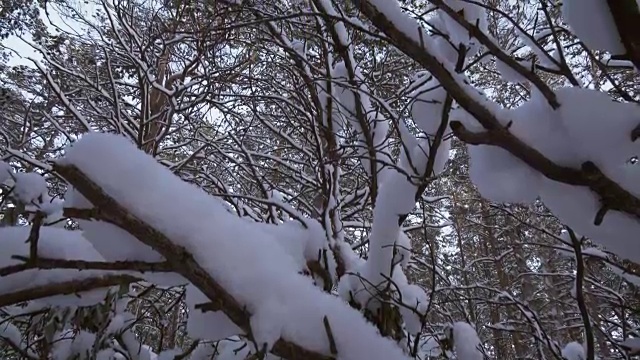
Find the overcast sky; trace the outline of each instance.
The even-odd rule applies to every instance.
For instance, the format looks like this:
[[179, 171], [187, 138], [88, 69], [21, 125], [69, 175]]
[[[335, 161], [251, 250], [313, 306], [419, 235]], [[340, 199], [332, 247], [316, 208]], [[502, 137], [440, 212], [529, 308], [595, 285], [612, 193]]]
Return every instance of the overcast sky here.
[[[0, 41], [1, 46], [10, 50], [11, 58], [7, 64], [12, 66], [19, 65], [34, 66], [32, 61], [27, 58], [32, 58], [40, 61], [43, 57], [27, 43], [32, 41], [30, 34], [24, 34], [22, 39], [16, 36], [11, 36], [7, 39], [1, 42]], [[45, 15], [44, 11], [41, 12], [40, 17], [48, 27], [50, 32], [55, 33], [59, 32], [58, 28], [71, 32], [79, 28], [79, 24], [73, 22], [61, 17], [55, 6], [49, 6], [48, 11], [49, 18]], [[83, 6], [79, 5], [82, 11]]]

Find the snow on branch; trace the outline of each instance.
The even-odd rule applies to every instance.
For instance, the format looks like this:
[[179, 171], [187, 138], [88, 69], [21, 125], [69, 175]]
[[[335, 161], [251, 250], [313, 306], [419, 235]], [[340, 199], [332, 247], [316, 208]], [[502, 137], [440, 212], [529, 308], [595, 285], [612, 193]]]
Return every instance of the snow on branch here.
[[[97, 209], [100, 219], [121, 228], [165, 258], [179, 274], [188, 280], [214, 304], [214, 308], [221, 311], [258, 344], [265, 344], [276, 355], [290, 359], [328, 359], [332, 349], [330, 338], [334, 339], [338, 359], [401, 359], [405, 357], [399, 347], [390, 340], [382, 338], [372, 326], [356, 311], [339, 299], [322, 291], [313, 284], [310, 279], [299, 274], [299, 267], [295, 260], [280, 247], [275, 239], [277, 235], [283, 236], [287, 232], [265, 232], [264, 227], [229, 214], [219, 201], [198, 188], [182, 181], [148, 155], [120, 136], [94, 133], [86, 135], [69, 149], [65, 157], [53, 166], [55, 171], [62, 176]], [[331, 337], [327, 333], [326, 322], [330, 325]]]
[[[128, 275], [121, 275], [114, 274], [110, 275], [106, 275], [90, 277], [80, 280], [72, 280], [48, 283], [48, 284], [7, 293], [0, 295], [0, 307], [22, 303], [28, 301], [37, 300], [47, 298], [46, 303], [52, 304], [50, 297], [66, 295], [72, 295], [76, 297], [78, 293], [88, 292], [97, 289], [129, 284], [140, 280], [141, 279]], [[86, 304], [97, 303], [103, 300], [104, 292], [98, 292], [90, 295], [88, 302], [86, 298], [81, 304]], [[69, 297], [56, 303], [69, 304]]]
[[[560, 220], [584, 234], [608, 246], [619, 255], [631, 259], [640, 259], [637, 252], [629, 254], [622, 245], [622, 239], [638, 229], [640, 217], [640, 198], [636, 187], [637, 177], [624, 164], [636, 155], [637, 105], [615, 103], [603, 92], [577, 88], [563, 88], [553, 91], [534, 74], [508, 58], [482, 32], [478, 25], [472, 25], [448, 4], [460, 2], [430, 1], [455, 20], [456, 24], [468, 30], [470, 38], [475, 37], [502, 61], [527, 79], [532, 86], [531, 99], [519, 108], [512, 111], [501, 108], [470, 85], [469, 80], [453, 71], [451, 62], [438, 51], [437, 44], [420, 24], [403, 12], [395, 1], [366, 0], [360, 2], [360, 10], [374, 25], [388, 36], [391, 43], [430, 72], [461, 108], [457, 113], [460, 117], [449, 124], [455, 135], [470, 146], [472, 172], [480, 171], [482, 176], [475, 176], [474, 182], [485, 176], [485, 185], [502, 181], [513, 194], [514, 202], [530, 201], [539, 196]], [[519, 184], [517, 180], [507, 178], [512, 176], [519, 179], [532, 178]], [[517, 194], [519, 190], [527, 191], [527, 195]], [[534, 118], [526, 111], [539, 114]], [[508, 200], [505, 195], [496, 201]], [[595, 147], [596, 142], [604, 145]], [[526, 189], [524, 184], [533, 185]]]
[[[3, 245], [3, 250], [0, 256], [0, 307], [33, 300], [40, 300], [38, 304], [45, 306], [61, 304], [90, 305], [102, 301], [109, 287], [130, 283], [140, 280], [130, 264], [115, 265], [104, 262], [104, 260], [81, 235], [80, 231], [72, 231], [51, 227], [39, 227], [36, 220], [31, 228], [25, 227], [0, 227], [0, 235]], [[114, 270], [130, 270], [115, 273]]]

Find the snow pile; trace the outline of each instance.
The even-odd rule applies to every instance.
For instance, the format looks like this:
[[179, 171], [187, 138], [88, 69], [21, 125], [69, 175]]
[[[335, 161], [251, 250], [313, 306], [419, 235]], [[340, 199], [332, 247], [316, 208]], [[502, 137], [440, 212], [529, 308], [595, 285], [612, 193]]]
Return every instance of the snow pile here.
[[563, 0], [562, 5], [562, 16], [577, 36], [589, 47], [594, 50], [605, 50], [613, 54], [623, 54], [626, 52], [616, 28], [617, 29], [614, 19], [605, 0]]
[[76, 357], [76, 356], [81, 359], [89, 359], [91, 352], [96, 341], [96, 335], [85, 331], [74, 332], [73, 330], [66, 330], [56, 334], [54, 338], [52, 353], [52, 357], [55, 359], [68, 359]]
[[638, 354], [640, 351], [640, 338], [636, 337], [632, 338], [629, 338], [620, 343], [621, 346], [627, 349], [630, 353], [634, 354]]
[[[49, 258], [69, 260], [102, 261], [104, 260], [89, 243], [82, 237], [80, 232], [50, 227], [41, 227], [38, 243], [38, 256]], [[3, 294], [51, 284], [75, 280], [80, 280], [110, 273], [105, 271], [90, 270], [58, 269], [45, 270], [41, 269], [32, 269], [0, 277], [0, 293]], [[0, 231], [0, 239], [2, 239], [2, 251], [0, 255], [0, 268], [24, 263], [11, 257], [15, 255], [29, 257], [29, 245], [26, 241], [29, 237], [30, 227], [2, 227]], [[65, 296], [56, 296], [32, 301], [42, 307], [51, 306], [83, 306], [92, 305], [103, 301], [109, 288]]]
[[[116, 226], [103, 221], [76, 219], [83, 231], [83, 235], [107, 261], [137, 260], [151, 262], [160, 262], [165, 260], [161, 255], [125, 231]], [[307, 270], [307, 262], [319, 259], [320, 254], [327, 250], [325, 233], [320, 223], [311, 219], [306, 219], [302, 225], [298, 221], [290, 220], [278, 225], [259, 223], [255, 223], [255, 227], [261, 227], [261, 231], [273, 234], [279, 246], [290, 255], [297, 263], [300, 270]], [[161, 274], [147, 273], [142, 276], [150, 282], [165, 286], [176, 286], [186, 284], [187, 280], [176, 274]], [[71, 187], [67, 192], [64, 206], [74, 208], [87, 209], [93, 206], [78, 192]], [[327, 260], [329, 264], [334, 266], [334, 258], [328, 255]], [[323, 280], [319, 278], [315, 280], [319, 282]]]
[[[44, 224], [52, 224], [60, 222], [63, 218], [62, 209], [63, 204], [62, 199], [52, 198], [48, 193], [47, 181], [43, 176], [35, 172], [29, 173], [19, 172], [14, 174], [10, 165], [0, 161], [0, 184], [9, 184], [13, 186], [12, 190], [9, 195], [16, 201], [25, 206], [25, 211], [33, 213], [39, 211], [45, 213]], [[57, 226], [65, 226], [63, 222]]]
[[[370, 133], [372, 144], [376, 152], [376, 157], [381, 156], [389, 157], [388, 153], [387, 134], [389, 130], [389, 122], [378, 112], [373, 107], [367, 86], [363, 83], [364, 77], [358, 68], [354, 69], [355, 77], [353, 81], [357, 83], [357, 87], [349, 86], [349, 82], [350, 78], [347, 66], [344, 62], [340, 61], [333, 68], [330, 75], [336, 82], [334, 85], [336, 89], [334, 94], [337, 101], [337, 117], [344, 120], [336, 129], [342, 129], [346, 128], [347, 124], [351, 127], [357, 136], [358, 141], [355, 145], [363, 166], [368, 175], [371, 175], [371, 165], [370, 161], [375, 161], [368, 153], [367, 138], [361, 121], [365, 121]], [[362, 118], [358, 119], [358, 114], [361, 114]], [[359, 100], [360, 108], [357, 107], [358, 101]], [[375, 169], [379, 166], [376, 162]]]
[[47, 182], [42, 176], [36, 173], [17, 173], [14, 175], [15, 183], [13, 191], [15, 197], [25, 204], [35, 203], [37, 201], [42, 200], [42, 196], [47, 192]]
[[482, 351], [481, 342], [475, 329], [470, 324], [463, 322], [455, 322], [448, 331], [453, 343], [453, 347], [458, 359], [461, 360], [483, 360], [484, 356]]
[[[190, 360], [207, 360], [217, 358], [215, 357], [219, 352], [218, 347], [211, 343], [207, 343], [201, 342], [197, 346], [193, 351], [190, 356]], [[246, 359], [246, 354], [245, 357]]]
[[213, 341], [221, 340], [230, 336], [242, 334], [242, 330], [235, 325], [222, 311], [212, 311], [204, 312], [196, 306], [198, 305], [210, 302], [210, 300], [199, 290], [194, 286], [190, 284], [186, 288], [186, 296], [185, 301], [189, 311], [189, 315], [186, 330], [190, 337], [200, 339], [205, 339]]
[[[299, 274], [299, 264], [279, 246], [272, 233], [261, 231], [262, 227], [227, 212], [221, 202], [195, 186], [182, 181], [169, 170], [156, 162], [152, 157], [140, 151], [124, 137], [115, 135], [91, 133], [84, 136], [69, 149], [59, 164], [76, 166], [135, 216], [162, 232], [175, 243], [188, 249], [200, 265], [255, 317], [251, 322], [256, 325], [263, 340], [268, 342], [281, 337], [312, 351], [329, 354], [329, 342], [323, 322], [325, 315], [329, 321], [336, 343], [339, 359], [401, 359], [405, 357], [399, 347], [390, 340], [381, 338], [375, 328], [366, 322], [364, 318], [341, 300], [319, 290], [309, 278]], [[277, 309], [286, 309], [287, 316], [264, 316]], [[123, 240], [121, 246], [130, 246]]]
[[7, 320], [3, 320], [5, 321], [0, 322], [0, 339], [8, 343], [17, 348], [22, 348], [21, 344], [22, 342], [22, 334], [20, 330], [14, 324]]
[[[76, 219], [83, 232], [83, 236], [90, 242], [107, 261], [113, 261], [136, 260], [151, 262], [158, 262], [165, 259], [148, 246], [139, 241], [125, 231], [111, 224], [102, 221], [92, 220]], [[80, 209], [91, 209], [93, 206], [75, 189], [70, 187], [65, 195], [65, 207]]]
[[0, 184], [4, 183], [8, 180], [12, 178], [12, 170], [11, 166], [7, 163], [3, 161], [0, 161]]
[[626, 281], [637, 286], [640, 286], [640, 276], [638, 276], [634, 274], [628, 273], [618, 267], [609, 265], [607, 265], [607, 267], [610, 271], [624, 279]]
[[[495, 146], [483, 145], [473, 146], [468, 144], [467, 148], [470, 156], [470, 177], [483, 197], [496, 202], [523, 203], [529, 203], [535, 200], [539, 195], [543, 176], [538, 172], [505, 150]], [[566, 163], [562, 156], [570, 156], [571, 152], [567, 147], [562, 135], [564, 130], [553, 115], [545, 101], [539, 93], [533, 92], [532, 100], [515, 109], [502, 113], [511, 120], [510, 131], [528, 145], [535, 146], [538, 151], [560, 163]], [[464, 118], [464, 123], [470, 122], [469, 118]], [[475, 131], [484, 131], [479, 128]]]
[[[404, 305], [399, 307], [408, 332], [414, 334], [421, 330], [422, 316], [428, 307], [428, 298], [424, 290], [414, 285], [409, 285], [403, 270], [409, 265], [411, 244], [408, 237], [402, 232], [398, 221], [400, 217], [410, 213], [416, 204], [415, 198], [420, 185], [418, 180], [428, 175], [437, 175], [444, 170], [451, 144], [449, 139], [442, 139], [438, 147], [434, 146], [434, 137], [442, 123], [446, 94], [438, 82], [432, 78], [418, 77], [412, 93], [413, 101], [411, 110], [414, 122], [429, 137], [420, 139], [415, 137], [401, 121], [398, 126], [402, 147], [396, 168], [386, 168], [379, 174], [379, 190], [373, 214], [372, 230], [369, 239], [368, 261], [354, 261], [348, 269], [348, 273], [339, 282], [339, 295], [345, 299], [356, 302], [366, 309], [375, 312], [381, 304], [375, 298], [380, 291], [390, 291], [395, 300]], [[426, 174], [431, 155], [436, 157], [431, 161], [432, 169], [431, 174]], [[389, 288], [389, 281], [394, 283]]]
[[[456, 63], [458, 56], [458, 49], [463, 45], [467, 50], [465, 54], [467, 58], [476, 54], [479, 50], [481, 46], [479, 41], [470, 35], [470, 34], [464, 27], [442, 10], [437, 10], [432, 18], [429, 19], [430, 25], [444, 36], [439, 36], [434, 39], [436, 52], [442, 59], [445, 59], [452, 64]], [[462, 0], [446, 0], [443, 2], [455, 12], [459, 14], [472, 26], [477, 27], [486, 34], [488, 23], [485, 9], [481, 6]], [[383, 5], [376, 1], [376, 7], [381, 8]]]
[[[608, 176], [634, 195], [640, 194], [638, 168], [629, 164], [631, 159], [637, 156], [639, 143], [631, 140], [631, 130], [640, 123], [637, 105], [615, 103], [602, 92], [576, 88], [563, 88], [556, 91], [560, 107], [557, 111], [552, 108], [534, 88], [530, 101], [514, 110], [501, 109], [472, 87], [464, 75], [450, 73], [469, 96], [492, 112], [498, 121], [524, 142], [558, 165], [579, 168], [586, 161], [592, 161]], [[580, 233], [603, 245], [610, 251], [629, 260], [640, 261], [640, 247], [628, 247], [628, 239], [634, 238], [640, 229], [638, 221], [626, 214], [609, 210], [599, 226], [594, 224], [596, 215], [601, 208], [600, 201], [590, 189], [556, 182], [538, 174], [512, 155], [489, 146], [481, 147], [467, 146], [471, 155], [472, 179], [484, 197], [498, 201], [526, 203], [539, 196], [548, 208], [563, 222]], [[564, 3], [563, 14], [572, 27], [587, 43], [617, 53], [621, 51], [619, 39], [613, 35], [615, 28], [607, 18], [611, 15], [601, 0], [569, 0]], [[370, 0], [371, 4], [381, 12], [401, 32], [434, 54], [451, 72], [452, 61], [435, 39], [429, 36], [414, 19], [405, 14], [396, 1]], [[480, 123], [462, 109], [452, 112], [453, 118], [462, 122], [470, 132], [485, 131]], [[433, 27], [443, 30], [451, 29], [437, 17], [429, 20]], [[598, 14], [596, 24], [592, 24], [590, 14]], [[507, 194], [501, 194], [500, 187], [507, 188]], [[474, 13], [465, 13], [465, 17], [475, 17]]]
[[[636, 196], [640, 195], [640, 169], [629, 163], [630, 159], [640, 154], [640, 143], [631, 140], [631, 133], [640, 120], [637, 115], [640, 109], [637, 105], [613, 102], [605, 93], [586, 89], [564, 88], [557, 91], [558, 98], [562, 105], [557, 112], [559, 120], [564, 127], [567, 135], [565, 141], [570, 149], [576, 154], [573, 162], [567, 161], [567, 165], [577, 167], [585, 161], [592, 161], [605, 175]], [[628, 239], [634, 237], [640, 229], [640, 223], [626, 214], [615, 211], [608, 211], [600, 225], [595, 224], [596, 215], [602, 206], [596, 195], [587, 188], [573, 186], [544, 179], [541, 197], [546, 206], [567, 225], [582, 235], [586, 236], [602, 244], [609, 250], [625, 258], [636, 261], [640, 259], [640, 249], [628, 246]]]
[[[282, 248], [286, 252], [297, 262], [300, 270], [307, 269], [307, 261], [323, 261], [321, 254], [327, 250], [326, 234], [322, 226], [317, 220], [311, 219], [304, 219], [304, 225], [297, 221], [286, 221], [277, 225], [260, 223], [255, 225], [262, 227], [265, 232], [271, 233]], [[334, 259], [331, 255], [326, 258], [331, 264], [335, 265]], [[330, 266], [331, 269], [336, 266]]]
[[564, 348], [562, 349], [561, 354], [565, 360], [586, 360], [585, 351], [583, 345], [577, 342], [571, 342], [566, 344]]
[[[429, 153], [428, 142], [420, 142], [401, 125], [400, 132], [405, 148], [401, 152], [398, 168], [388, 168], [380, 174], [379, 192], [374, 210], [372, 227], [369, 239], [368, 261], [357, 261], [339, 281], [339, 293], [343, 299], [356, 301], [363, 307], [375, 312], [381, 304], [374, 297], [381, 291], [390, 288], [395, 300], [405, 305], [400, 307], [407, 331], [414, 334], [421, 330], [421, 317], [428, 307], [428, 298], [423, 289], [409, 284], [403, 271], [408, 266], [410, 258], [410, 241], [402, 231], [398, 221], [400, 217], [411, 212], [415, 205], [415, 198], [419, 186], [414, 179], [425, 174]], [[449, 148], [443, 145], [438, 151], [433, 169], [436, 174], [443, 171]], [[410, 157], [406, 149], [413, 150]], [[390, 279], [394, 284], [388, 287]]]
[[[497, 58], [495, 58], [495, 62], [496, 68], [500, 74], [503, 79], [508, 82], [515, 83], [523, 83], [527, 80], [519, 73], [513, 69], [513, 68]], [[526, 67], [530, 67], [530, 64], [528, 64], [524, 61], [519, 61], [520, 64]]]
[[[425, 84], [416, 89], [410, 96], [413, 100], [411, 108], [412, 118], [418, 127], [427, 134], [433, 136], [436, 134], [442, 122], [443, 116], [443, 107], [447, 94], [443, 87], [433, 77], [426, 80], [418, 79]], [[446, 133], [450, 131], [447, 126]]]
[[[594, 90], [575, 88], [561, 88], [555, 92], [561, 105], [555, 112], [539, 94], [534, 92], [531, 100], [517, 108], [507, 112], [511, 118], [510, 132], [524, 142], [558, 165], [577, 168], [587, 161], [592, 161], [605, 175], [636, 196], [640, 195], [640, 169], [630, 164], [630, 160], [640, 153], [640, 142], [631, 141], [631, 132], [640, 122], [637, 114], [640, 109], [636, 104], [619, 103], [612, 101], [607, 94]], [[506, 151], [494, 146], [469, 146], [471, 178], [483, 197], [493, 201], [517, 203], [530, 203], [539, 196], [547, 207], [564, 223], [579, 233], [592, 239], [618, 255], [631, 260], [640, 260], [640, 249], [630, 249], [626, 241], [640, 230], [640, 223], [626, 214], [615, 211], [607, 212], [601, 225], [595, 225], [596, 215], [602, 206], [596, 194], [589, 189], [558, 182], [548, 179]]]
[[[593, 90], [574, 88], [562, 88], [557, 91], [558, 99], [563, 105], [558, 110], [560, 119], [566, 130], [567, 138], [575, 152], [579, 154], [579, 161], [589, 160], [595, 163], [605, 175], [635, 195], [640, 195], [640, 186], [637, 181], [640, 177], [639, 167], [629, 166], [629, 160], [634, 157], [640, 155], [640, 142], [634, 142], [631, 138], [631, 134], [634, 128], [640, 124], [640, 108], [637, 104], [613, 102], [607, 93]], [[602, 146], [593, 146], [598, 143]]]
[[470, 165], [469, 172], [470, 178], [482, 196], [487, 199], [496, 202], [519, 203], [526, 203], [533, 202], [538, 196], [542, 179], [541, 174], [529, 167], [519, 159], [513, 156], [505, 150], [494, 146], [479, 145], [477, 146], [468, 146], [468, 151], [470, 158]]
[[[462, 15], [467, 22], [471, 25], [479, 28], [481, 32], [488, 33], [488, 25], [486, 11], [483, 7], [464, 0], [445, 0], [444, 2], [455, 12]], [[465, 29], [456, 21], [440, 10], [439, 15], [441, 16], [445, 32], [449, 37], [452, 43], [456, 45], [461, 44], [467, 47], [469, 51], [468, 57], [474, 55], [480, 49], [480, 43]]]

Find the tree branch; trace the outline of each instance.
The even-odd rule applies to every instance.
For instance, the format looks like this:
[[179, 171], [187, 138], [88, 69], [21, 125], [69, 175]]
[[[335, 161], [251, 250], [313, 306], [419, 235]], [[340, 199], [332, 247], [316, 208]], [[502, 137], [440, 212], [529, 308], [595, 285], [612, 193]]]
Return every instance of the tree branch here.
[[522, 148], [517, 145], [520, 141], [509, 133], [506, 128], [495, 129], [480, 133], [469, 132], [459, 121], [452, 121], [451, 126], [454, 133], [460, 140], [473, 145], [493, 145], [507, 150], [533, 168], [539, 171], [550, 179], [572, 185], [589, 187], [593, 192], [599, 195], [603, 208], [625, 212], [640, 219], [640, 200], [604, 175], [593, 162], [584, 162], [580, 170], [558, 166], [543, 156], [531, 156]]
[[128, 275], [104, 275], [106, 276], [93, 277], [81, 280], [74, 280], [51, 284], [0, 295], [0, 307], [7, 306], [27, 301], [34, 300], [59, 295], [68, 295], [100, 288], [132, 283], [138, 281], [138, 278]]
[[12, 257], [14, 259], [24, 261], [24, 263], [0, 268], [0, 277], [8, 276], [20, 272], [31, 269], [64, 269], [87, 270], [124, 271], [151, 272], [170, 272], [174, 270], [168, 262], [151, 263], [140, 261], [121, 261], [109, 262], [95, 261], [73, 260], [47, 258], [39, 257], [35, 259], [17, 255]]
[[[220, 305], [222, 310], [236, 325], [247, 333], [251, 334], [250, 318], [251, 314], [195, 261], [192, 255], [184, 248], [175, 244], [162, 233], [132, 214], [103, 191], [100, 187], [74, 166], [66, 166], [55, 164], [52, 168], [63, 177], [98, 209], [102, 218], [128, 232], [143, 243], [149, 246], [166, 258], [176, 272], [184, 277], [192, 283], [210, 299]], [[281, 357], [294, 360], [328, 360], [332, 357], [310, 351], [281, 338], [273, 346], [272, 353]]]
[[[614, 19], [618, 33], [626, 51], [623, 57], [631, 61], [639, 72], [640, 70], [640, 11], [636, 0], [607, 0], [609, 9]], [[615, 56], [615, 58], [620, 58], [620, 56]]]
[[594, 360], [595, 349], [594, 346], [594, 337], [589, 314], [585, 300], [584, 291], [584, 286], [585, 268], [582, 253], [582, 243], [571, 229], [567, 229], [571, 238], [576, 257], [576, 281], [575, 285], [576, 289], [576, 298], [583, 322], [586, 342], [587, 344], [587, 360]]
[[[466, 90], [444, 65], [421, 44], [398, 28], [393, 21], [371, 3], [371, 0], [362, 0], [358, 2], [361, 12], [379, 29], [387, 35], [394, 46], [428, 70], [440, 83], [459, 105], [475, 118], [488, 131], [480, 134], [473, 134], [468, 131], [458, 122], [451, 122], [451, 127], [455, 135], [465, 142], [473, 144], [483, 144], [494, 145], [504, 149], [550, 179], [572, 185], [588, 187], [600, 197], [603, 204], [610, 209], [625, 212], [640, 220], [640, 200], [608, 178], [591, 163], [586, 163], [581, 170], [560, 166], [551, 161], [535, 149], [523, 142], [508, 131], [494, 114], [473, 97]], [[416, 32], [424, 30], [416, 23]]]

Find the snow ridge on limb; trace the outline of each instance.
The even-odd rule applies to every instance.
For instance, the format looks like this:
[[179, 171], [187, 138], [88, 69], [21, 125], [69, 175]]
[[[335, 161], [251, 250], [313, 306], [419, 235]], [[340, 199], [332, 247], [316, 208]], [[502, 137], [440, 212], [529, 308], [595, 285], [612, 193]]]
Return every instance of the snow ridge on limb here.
[[[240, 328], [247, 334], [253, 334], [252, 324], [258, 326], [261, 338], [268, 342], [277, 339], [270, 351], [287, 359], [331, 359], [330, 343], [323, 319], [327, 317], [335, 343], [338, 359], [402, 359], [406, 358], [398, 346], [390, 340], [384, 338], [356, 311], [339, 299], [320, 290], [308, 278], [298, 274], [298, 264], [280, 247], [276, 245], [272, 234], [259, 232], [262, 227], [228, 213], [219, 201], [200, 189], [182, 181], [148, 155], [140, 151], [123, 137], [104, 134], [88, 134], [70, 148], [65, 158], [54, 166], [55, 170], [75, 187], [90, 202], [100, 210], [96, 216], [125, 230], [167, 259], [177, 272], [188, 280], [213, 302], [210, 310], [221, 310]], [[268, 317], [251, 318], [255, 313], [259, 313], [262, 305], [278, 304], [288, 311], [288, 320], [280, 318], [278, 324], [265, 324], [261, 321], [276, 320]]]
[[[476, 92], [463, 77], [454, 73], [447, 64], [446, 59], [437, 57], [433, 41], [417, 22], [402, 11], [396, 1], [376, 0], [364, 0], [359, 2], [361, 11], [373, 24], [390, 38], [390, 42], [404, 53], [419, 63], [435, 77], [453, 99], [482, 126], [482, 129], [470, 129], [458, 121], [452, 121], [450, 125], [455, 135], [463, 141], [472, 145], [490, 145], [500, 147], [521, 160], [527, 165], [543, 174], [546, 178], [578, 188], [583, 187], [596, 194], [600, 209], [592, 222], [599, 224], [607, 211], [615, 210], [630, 216], [630, 221], [638, 221], [640, 217], [640, 198], [606, 175], [598, 164], [590, 159], [584, 159], [578, 164], [565, 165], [554, 161], [536, 148], [515, 135], [510, 129], [510, 118], [477, 97]], [[536, 87], [553, 109], [560, 108], [555, 93], [548, 93], [546, 87]], [[430, 1], [442, 9], [446, 9], [442, 0]], [[508, 65], [517, 70], [518, 66]], [[490, 43], [482, 44], [490, 48]]]
[[620, 1], [614, 0], [607, 0], [607, 4], [612, 15], [621, 40], [626, 52], [622, 57], [631, 61], [635, 65], [636, 70], [640, 71], [640, 36], [637, 31], [640, 18], [640, 5], [637, 1], [629, 0]]
[[[131, 214], [113, 199], [103, 192], [101, 188], [74, 166], [64, 165], [55, 165], [54, 169], [102, 210], [99, 216], [101, 221], [106, 221], [124, 229], [138, 239], [144, 239], [145, 244], [150, 244], [162, 254], [167, 254], [176, 271], [184, 276], [194, 284], [211, 299], [216, 299], [216, 307], [220, 308], [232, 321], [245, 331], [250, 331], [249, 313], [199, 266], [190, 254], [183, 248], [175, 245], [161, 233]], [[279, 341], [274, 345], [273, 352], [281, 356], [292, 359], [331, 359], [320, 354], [309, 352], [290, 343]], [[296, 357], [299, 353], [302, 357]]]
[[640, 36], [638, 32], [638, 23], [640, 19], [640, 4], [635, 0], [564, 0], [562, 7], [562, 15], [573, 31], [587, 46], [595, 50], [606, 50], [617, 60], [630, 60], [635, 66], [640, 71]]

